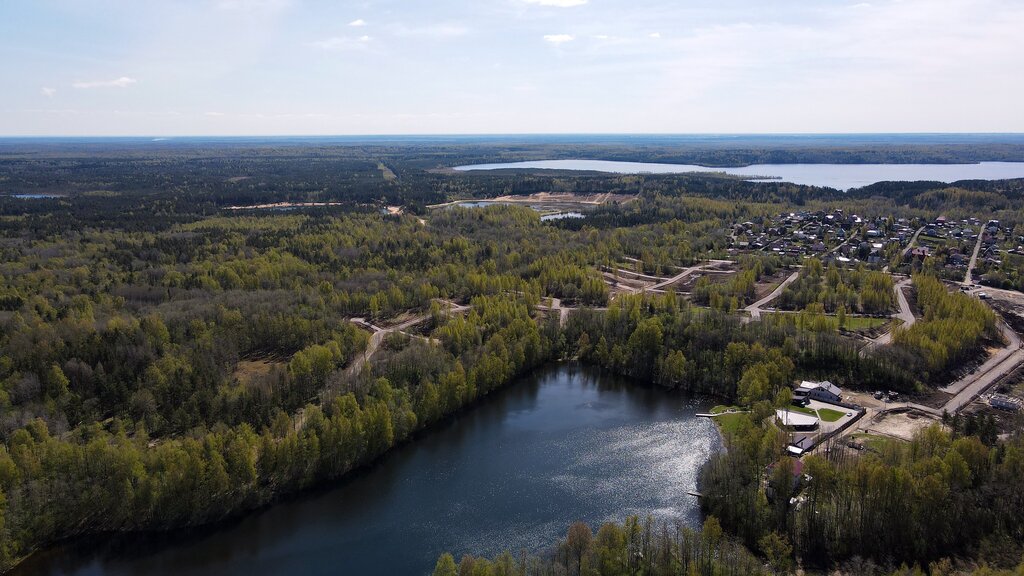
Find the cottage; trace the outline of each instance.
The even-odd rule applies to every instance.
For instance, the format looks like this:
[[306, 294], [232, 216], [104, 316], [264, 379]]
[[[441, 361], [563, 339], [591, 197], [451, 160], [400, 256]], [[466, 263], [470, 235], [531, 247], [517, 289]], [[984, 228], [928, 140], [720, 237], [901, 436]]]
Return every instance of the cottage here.
[[842, 392], [840, 388], [828, 381], [816, 382], [802, 381], [793, 394], [799, 397], [806, 397], [827, 402], [840, 402], [842, 398]]
[[916, 259], [923, 260], [930, 255], [930, 251], [928, 247], [916, 247], [911, 250], [911, 256]]

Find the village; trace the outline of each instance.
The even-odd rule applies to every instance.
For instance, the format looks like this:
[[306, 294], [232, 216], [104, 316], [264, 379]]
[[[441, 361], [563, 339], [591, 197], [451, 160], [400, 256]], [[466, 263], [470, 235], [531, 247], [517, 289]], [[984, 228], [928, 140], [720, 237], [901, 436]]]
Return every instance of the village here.
[[[790, 407], [776, 409], [776, 423], [790, 436], [786, 451], [795, 458], [820, 450], [871, 450], [891, 441], [909, 441], [920, 430], [937, 422], [944, 424], [961, 417], [989, 423], [999, 435], [1016, 426], [1024, 406], [1024, 355], [1019, 334], [1024, 325], [1024, 293], [998, 288], [1007, 284], [1006, 262], [1024, 256], [1024, 236], [995, 220], [982, 221], [977, 218], [951, 219], [943, 216], [927, 221], [919, 218], [891, 217], [866, 218], [836, 209], [782, 213], [770, 218], [756, 218], [730, 226], [730, 255], [768, 253], [789, 259], [797, 266], [807, 258], [816, 258], [824, 264], [850, 268], [862, 266], [893, 274], [900, 311], [893, 314], [893, 321], [872, 338], [864, 337], [866, 348], [889, 342], [897, 326], [907, 327], [923, 315], [913, 298], [908, 275], [926, 269], [939, 275], [951, 290], [958, 290], [985, 301], [1000, 315], [1003, 347], [991, 347], [975, 365], [965, 366], [960, 378], [943, 388], [911, 398], [892, 391], [845, 391], [830, 381], [794, 383]], [[772, 289], [758, 292], [766, 296], [742, 311], [755, 317], [772, 312], [786, 284], [797, 278], [795, 272]], [[719, 407], [708, 415], [723, 420], [743, 409], [736, 407]]]

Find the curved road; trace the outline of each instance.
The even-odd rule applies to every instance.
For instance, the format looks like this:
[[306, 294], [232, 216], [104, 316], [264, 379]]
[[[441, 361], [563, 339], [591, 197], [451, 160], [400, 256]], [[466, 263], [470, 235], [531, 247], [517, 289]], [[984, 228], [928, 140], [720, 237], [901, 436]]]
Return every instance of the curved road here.
[[[907, 278], [899, 282], [894, 285], [894, 290], [900, 311], [892, 317], [903, 320], [902, 327], [907, 328], [915, 323], [916, 319], [903, 291], [902, 288], [911, 285], [911, 279]], [[892, 339], [892, 333], [895, 328], [895, 326], [891, 330], [870, 341], [874, 345], [885, 345], [890, 343]]]
[[784, 280], [778, 287], [765, 297], [750, 305], [743, 309], [750, 314], [750, 318], [743, 321], [748, 322], [754, 320], [760, 320], [761, 316], [761, 311], [763, 307], [783, 293], [786, 287], [797, 279], [800, 271], [798, 270]]
[[[403, 332], [409, 328], [430, 318], [431, 314], [425, 313], [414, 317], [399, 324], [385, 328], [377, 326], [362, 318], [352, 318], [350, 322], [366, 328], [372, 331], [370, 339], [360, 361], [353, 361], [346, 369], [346, 373], [351, 377], [358, 376], [367, 362], [372, 358], [386, 335], [396, 332]], [[448, 301], [437, 300], [448, 307], [444, 310], [447, 314], [462, 312], [469, 309], [470, 305], [457, 305]]]

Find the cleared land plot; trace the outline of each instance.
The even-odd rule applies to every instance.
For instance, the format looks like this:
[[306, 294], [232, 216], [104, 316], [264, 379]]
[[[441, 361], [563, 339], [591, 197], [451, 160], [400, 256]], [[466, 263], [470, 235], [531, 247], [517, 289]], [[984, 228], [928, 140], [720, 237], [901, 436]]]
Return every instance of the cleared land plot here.
[[785, 270], [779, 270], [771, 276], [763, 276], [755, 285], [755, 301], [759, 300], [765, 297], [777, 288], [792, 272]]
[[[893, 322], [893, 318], [885, 317], [853, 316], [847, 314], [844, 324], [844, 329], [849, 332], [855, 332], [867, 336], [884, 333], [888, 328], [889, 324]], [[838, 317], [831, 315], [825, 315], [824, 318], [831, 326], [832, 330], [839, 330], [839, 324]], [[786, 315], [795, 318], [798, 312], [762, 312], [762, 317], [774, 315]]]
[[240, 382], [247, 382], [257, 377], [269, 374], [275, 366], [283, 365], [283, 363], [262, 359], [257, 360], [240, 360], [237, 364], [232, 376]]
[[236, 365], [231, 380], [234, 384], [228, 387], [236, 390], [261, 387], [269, 385], [276, 372], [285, 369], [286, 362], [272, 359], [250, 359], [239, 361]]
[[865, 427], [866, 432], [909, 441], [921, 430], [937, 422], [922, 413], [910, 410], [898, 410], [877, 414]]
[[396, 176], [394, 172], [388, 167], [382, 163], [378, 163], [378, 168], [381, 172], [382, 176], [385, 181], [392, 181], [396, 180]]
[[880, 452], [884, 450], [886, 446], [895, 442], [903, 442], [903, 440], [869, 433], [856, 433], [849, 436], [850, 440], [862, 444], [865, 448], [876, 452]]
[[705, 277], [713, 284], [722, 284], [727, 282], [732, 279], [733, 271], [717, 271], [713, 272], [703, 271], [697, 271], [685, 277], [680, 281], [671, 286], [678, 292], [684, 292], [689, 293], [693, 291], [694, 287], [700, 279]]

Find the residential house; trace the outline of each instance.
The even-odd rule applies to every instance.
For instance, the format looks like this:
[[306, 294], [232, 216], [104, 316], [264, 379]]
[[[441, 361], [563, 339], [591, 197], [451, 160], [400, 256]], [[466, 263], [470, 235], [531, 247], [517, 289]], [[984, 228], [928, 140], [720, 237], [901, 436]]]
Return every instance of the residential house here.
[[806, 397], [826, 402], [841, 402], [842, 396], [842, 392], [840, 388], [828, 381], [816, 382], [802, 381], [793, 394], [799, 397]]

